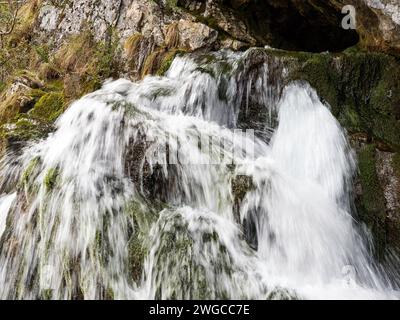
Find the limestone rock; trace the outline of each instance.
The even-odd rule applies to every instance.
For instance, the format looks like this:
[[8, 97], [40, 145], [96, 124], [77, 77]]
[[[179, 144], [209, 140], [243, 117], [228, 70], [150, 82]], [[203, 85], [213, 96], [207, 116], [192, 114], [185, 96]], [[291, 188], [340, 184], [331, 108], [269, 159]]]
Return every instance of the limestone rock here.
[[365, 10], [362, 9], [357, 19], [360, 25], [358, 29], [359, 33], [363, 36], [363, 40], [366, 46], [382, 48], [386, 50], [400, 52], [400, 2], [397, 0], [363, 0], [370, 10], [370, 14], [364, 14]]
[[180, 19], [176, 26], [176, 30], [178, 39], [178, 43], [176, 47], [186, 48], [192, 51], [206, 46], [210, 46], [217, 40], [218, 32], [205, 25], [206, 24]]

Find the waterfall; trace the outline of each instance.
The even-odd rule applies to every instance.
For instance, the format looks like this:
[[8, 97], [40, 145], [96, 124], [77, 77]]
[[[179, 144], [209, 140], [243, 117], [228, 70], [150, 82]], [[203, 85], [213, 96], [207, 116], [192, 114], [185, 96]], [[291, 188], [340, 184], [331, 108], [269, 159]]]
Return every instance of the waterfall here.
[[0, 164], [0, 299], [335, 299], [382, 299], [400, 297], [387, 272], [374, 260], [368, 246], [369, 236], [352, 216], [352, 181], [356, 168], [355, 157], [343, 130], [330, 112], [307, 83], [297, 82], [286, 84], [287, 67], [278, 59], [270, 58], [254, 67], [249, 61], [255, 56], [253, 50], [242, 53], [222, 51], [205, 55], [197, 54], [176, 58], [164, 77], [147, 77], [136, 84], [124, 79], [106, 82], [102, 88], [74, 102], [56, 122], [56, 130], [43, 140], [30, 142], [21, 149], [8, 151]]

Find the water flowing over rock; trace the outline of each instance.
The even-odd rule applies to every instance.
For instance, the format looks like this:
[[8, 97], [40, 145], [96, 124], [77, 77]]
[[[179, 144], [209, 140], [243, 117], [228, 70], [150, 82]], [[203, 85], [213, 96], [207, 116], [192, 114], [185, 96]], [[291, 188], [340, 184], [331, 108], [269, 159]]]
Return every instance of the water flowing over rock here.
[[[272, 299], [277, 298], [300, 299], [314, 298], [365, 299], [400, 298], [395, 275], [375, 261], [369, 247], [370, 235], [352, 215], [351, 186], [356, 167], [354, 155], [344, 130], [307, 82], [290, 81], [285, 66], [275, 59], [259, 60], [254, 69], [254, 49], [239, 54], [224, 50], [215, 53], [189, 55], [175, 58], [164, 76], [150, 76], [139, 82], [125, 80], [109, 81], [102, 88], [74, 102], [57, 120], [54, 132], [39, 140], [29, 142], [22, 148], [8, 151], [0, 165], [0, 297], [4, 299], [136, 299], [140, 298], [159, 299]], [[240, 120], [250, 103], [264, 106], [264, 116], [258, 119], [259, 129], [254, 132], [247, 123]], [[248, 177], [245, 188], [237, 194], [234, 181], [239, 176]]]
[[[13, 32], [1, 36], [0, 77], [0, 299], [393, 299], [400, 298], [400, 117], [399, 0], [84, 0], [27, 0], [22, 3]], [[354, 29], [343, 28], [343, 6], [355, 6]], [[0, 21], [11, 20], [5, 4], [0, 4]]]

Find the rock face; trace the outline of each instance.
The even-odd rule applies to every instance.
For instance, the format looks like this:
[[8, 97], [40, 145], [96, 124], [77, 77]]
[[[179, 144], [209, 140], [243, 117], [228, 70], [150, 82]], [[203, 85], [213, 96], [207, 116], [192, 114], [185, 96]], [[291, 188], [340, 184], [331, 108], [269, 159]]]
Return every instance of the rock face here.
[[[262, 2], [250, 0], [179, 0], [178, 4], [210, 25], [226, 33], [232, 37], [251, 45], [265, 45], [292, 50], [317, 51], [337, 51], [356, 44], [360, 40], [363, 47], [382, 51], [399, 52], [400, 46], [400, 8], [397, 0], [346, 0], [324, 1], [271, 0]], [[341, 12], [346, 5], [351, 5], [355, 7], [356, 30], [344, 30], [341, 25], [347, 11]]]
[[88, 28], [93, 32], [95, 39], [100, 40], [105, 38], [111, 29], [117, 32], [121, 42], [125, 41], [131, 34], [139, 33], [146, 37], [150, 37], [154, 39], [155, 44], [160, 46], [164, 44], [168, 25], [174, 22], [179, 23], [179, 30], [182, 37], [188, 47], [193, 50], [210, 44], [210, 38], [215, 40], [215, 30], [214, 32], [204, 24], [195, 23], [192, 16], [183, 12], [174, 12], [175, 9], [166, 7], [161, 1], [159, 5], [156, 1], [148, 0], [107, 0], [93, 1], [77, 0], [68, 2], [62, 0], [63, 5], [56, 5], [51, 1], [45, 1], [40, 10], [37, 32], [46, 36], [50, 33], [56, 37], [56, 41], [60, 42], [65, 38], [72, 34], [79, 34], [83, 29]]
[[357, 19], [359, 25], [358, 29], [365, 47], [376, 48], [382, 48], [388, 51], [400, 53], [400, 3], [396, 0], [363, 0], [364, 6], [361, 4], [357, 4], [360, 8], [360, 13]]
[[191, 51], [209, 46], [210, 46], [217, 40], [218, 32], [201, 23], [198, 23], [182, 19], [176, 23], [177, 44], [175, 46], [188, 49]]
[[[358, 43], [358, 36], [355, 31], [342, 29], [340, 22], [343, 17], [338, 9], [328, 1], [295, 1], [289, 0], [271, 1], [261, 1], [211, 0], [203, 1], [181, 0], [177, 2], [195, 15], [234, 38], [245, 42], [252, 46], [256, 45], [260, 46], [265, 45], [292, 50], [314, 51], [319, 52], [328, 50], [333, 51], [341, 50]], [[201, 6], [193, 6], [193, 2], [201, 2]]]
[[[111, 29], [117, 32], [122, 42], [132, 34], [139, 33], [146, 37], [152, 37], [158, 46], [162, 46], [165, 40], [168, 25], [178, 22], [180, 35], [185, 39], [185, 46], [191, 50], [203, 47], [212, 48], [219, 36], [218, 47], [227, 47], [238, 49], [243, 47], [267, 45], [284, 49], [320, 52], [325, 51], [339, 51], [359, 43], [364, 47], [381, 51], [400, 52], [400, 6], [397, 0], [303, 0], [270, 0], [266, 1], [244, 0], [178, 0], [174, 1], [158, 0], [113, 0], [87, 1], [83, 0], [67, 1], [44, 1], [40, 11], [37, 31], [46, 36], [53, 35], [58, 43], [68, 35], [78, 33], [85, 27], [91, 28], [97, 40], [104, 38]], [[347, 12], [342, 13], [342, 8], [347, 5], [355, 6], [356, 30], [346, 30], [342, 28], [342, 22]]]

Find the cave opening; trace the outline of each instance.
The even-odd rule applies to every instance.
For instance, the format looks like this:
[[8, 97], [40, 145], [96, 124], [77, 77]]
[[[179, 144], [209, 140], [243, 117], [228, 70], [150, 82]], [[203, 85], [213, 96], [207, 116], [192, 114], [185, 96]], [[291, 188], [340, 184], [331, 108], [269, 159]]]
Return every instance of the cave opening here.
[[298, 51], [319, 52], [329, 51], [332, 52], [337, 52], [356, 45], [359, 41], [359, 36], [355, 30], [342, 28], [342, 20], [344, 16], [339, 8], [335, 7], [325, 1], [298, 1], [294, 0], [268, 1], [249, 1], [241, 6], [237, 7], [231, 4], [234, 11], [238, 11], [241, 20], [245, 22], [250, 33], [257, 40], [258, 44], [269, 44], [274, 47], [282, 49]]

